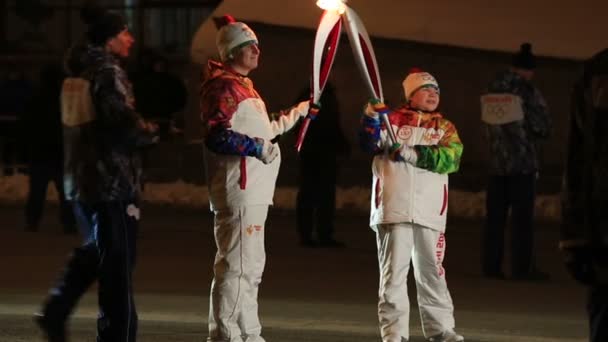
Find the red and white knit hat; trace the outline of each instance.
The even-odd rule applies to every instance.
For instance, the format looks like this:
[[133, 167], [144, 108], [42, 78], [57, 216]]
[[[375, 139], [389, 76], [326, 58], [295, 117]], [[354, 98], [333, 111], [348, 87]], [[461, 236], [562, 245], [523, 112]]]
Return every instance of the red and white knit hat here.
[[425, 86], [432, 86], [439, 90], [438, 82], [432, 75], [417, 68], [412, 68], [407, 76], [402, 83], [404, 90], [405, 98], [408, 102], [413, 93], [419, 89]]
[[231, 15], [224, 15], [219, 21], [219, 30], [216, 36], [216, 44], [222, 61], [228, 60], [235, 49], [236, 49], [251, 43], [258, 43], [258, 40], [253, 30], [243, 22], [237, 22]]

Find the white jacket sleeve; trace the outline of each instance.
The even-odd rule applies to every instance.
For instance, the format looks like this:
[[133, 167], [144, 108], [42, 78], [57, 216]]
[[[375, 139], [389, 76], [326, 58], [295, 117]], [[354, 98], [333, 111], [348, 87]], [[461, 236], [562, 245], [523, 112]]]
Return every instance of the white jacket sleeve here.
[[309, 101], [303, 101], [296, 106], [284, 112], [281, 112], [276, 119], [271, 121], [271, 126], [273, 137], [284, 133], [290, 130], [298, 121], [302, 117], [306, 116], [308, 112], [309, 108]]

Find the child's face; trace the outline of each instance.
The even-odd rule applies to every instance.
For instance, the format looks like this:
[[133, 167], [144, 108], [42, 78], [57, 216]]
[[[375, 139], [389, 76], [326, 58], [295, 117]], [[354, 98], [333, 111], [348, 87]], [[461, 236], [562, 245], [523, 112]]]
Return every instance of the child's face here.
[[419, 89], [412, 94], [410, 101], [410, 105], [412, 108], [424, 111], [431, 112], [437, 109], [440, 99], [439, 90], [432, 86], [428, 86]]

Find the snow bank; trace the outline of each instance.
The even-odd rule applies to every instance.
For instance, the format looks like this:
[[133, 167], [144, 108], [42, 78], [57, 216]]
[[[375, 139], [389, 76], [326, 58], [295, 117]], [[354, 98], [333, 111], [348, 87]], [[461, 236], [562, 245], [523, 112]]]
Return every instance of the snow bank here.
[[[208, 209], [208, 187], [178, 181], [171, 183], [147, 183], [144, 190], [144, 200], [151, 203], [180, 207]], [[478, 219], [485, 216], [485, 192], [469, 192], [457, 190], [451, 190], [449, 201], [449, 212], [450, 216], [473, 219]], [[370, 189], [366, 187], [337, 188], [336, 202], [337, 210], [350, 210], [363, 213], [369, 212], [370, 198]], [[23, 175], [0, 177], [0, 203], [23, 203], [27, 195], [28, 185], [28, 177]], [[536, 215], [539, 220], [550, 221], [557, 221], [560, 217], [560, 210], [559, 195], [538, 195], [536, 201]], [[297, 188], [293, 187], [281, 187], [276, 190], [274, 200], [274, 206], [280, 209], [293, 210], [296, 202]], [[57, 202], [57, 192], [51, 185], [47, 194], [47, 199], [52, 202]]]

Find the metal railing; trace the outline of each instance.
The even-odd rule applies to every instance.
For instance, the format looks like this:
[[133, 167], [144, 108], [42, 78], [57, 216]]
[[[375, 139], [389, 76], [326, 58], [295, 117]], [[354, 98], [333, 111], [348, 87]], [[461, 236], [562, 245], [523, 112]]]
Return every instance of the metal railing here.
[[[0, 0], [0, 41], [4, 47], [0, 49], [0, 54], [60, 54], [85, 32], [86, 26], [80, 21], [80, 12], [85, 0], [56, 0], [52, 1], [38, 0]], [[140, 47], [157, 49], [167, 53], [180, 55], [187, 54], [192, 37], [200, 25], [222, 0], [122, 0], [108, 1], [98, 1], [105, 8], [123, 13], [138, 42]]]

